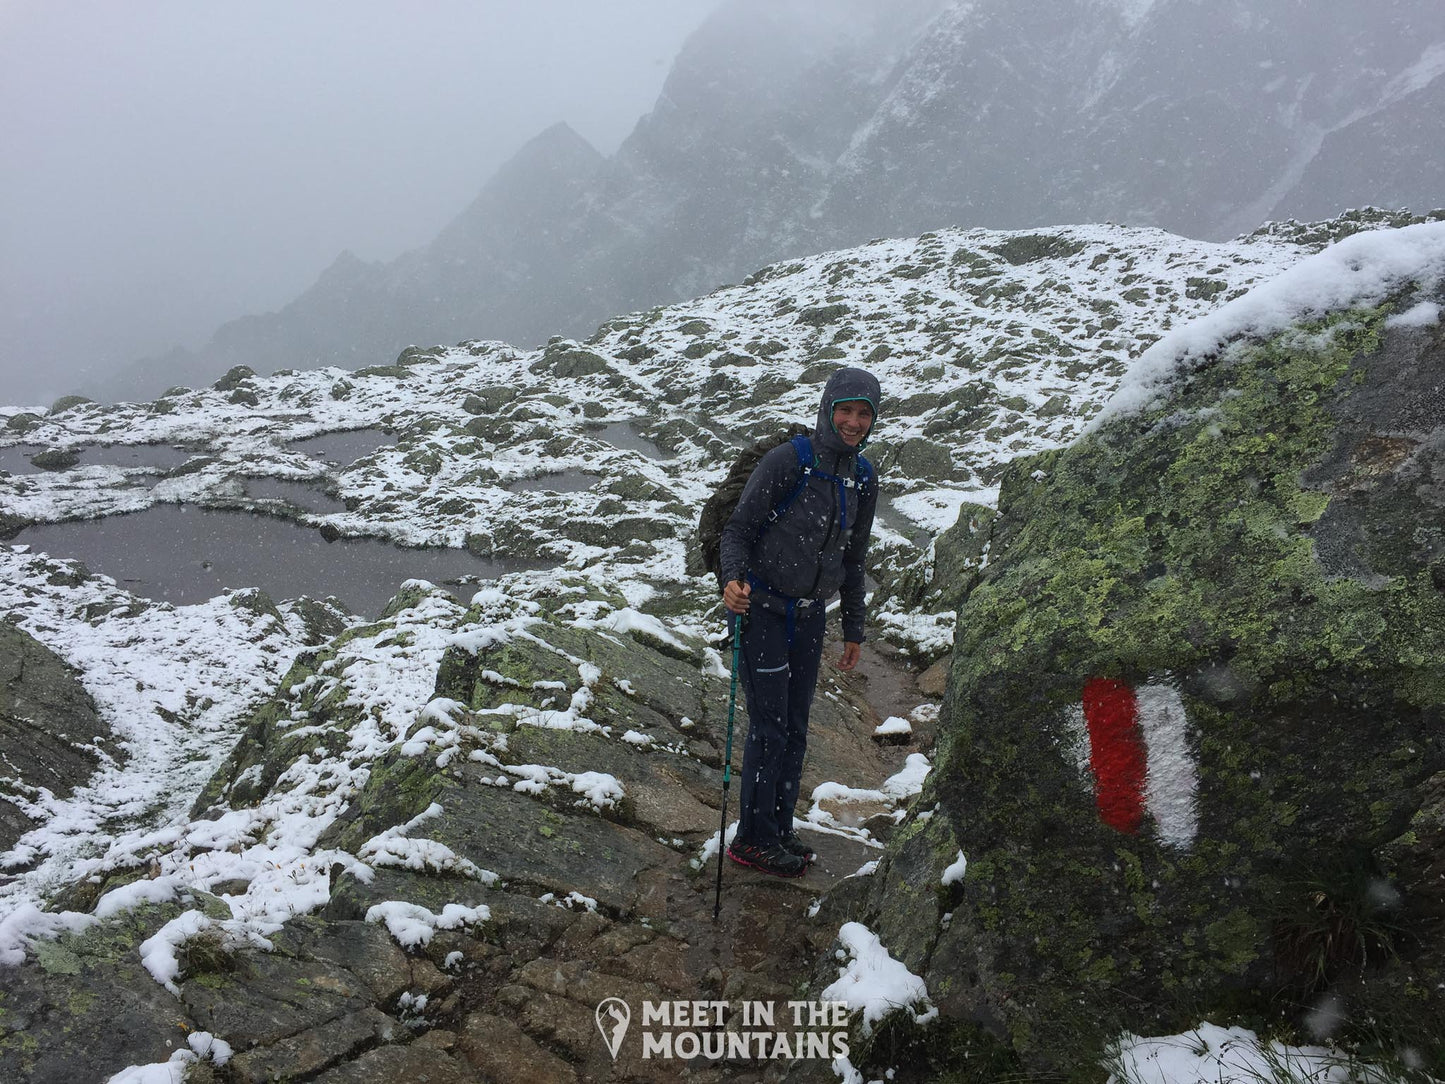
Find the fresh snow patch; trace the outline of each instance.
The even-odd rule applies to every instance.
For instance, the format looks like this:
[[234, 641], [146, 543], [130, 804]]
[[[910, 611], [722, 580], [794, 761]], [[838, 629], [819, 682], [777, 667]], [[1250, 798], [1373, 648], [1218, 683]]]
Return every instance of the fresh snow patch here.
[[908, 736], [912, 734], [912, 725], [908, 720], [897, 716], [892, 716], [877, 726], [873, 732], [875, 736], [890, 736], [899, 735]]
[[[540, 796], [553, 786], [564, 786], [581, 796], [578, 806], [591, 806], [596, 812], [616, 808], [625, 796], [625, 789], [617, 778], [607, 773], [591, 771], [573, 774], [546, 764], [503, 765], [504, 771], [517, 779], [511, 786], [515, 792]], [[505, 778], [499, 776], [498, 785], [505, 784]]]
[[0, 917], [0, 966], [18, 966], [24, 962], [27, 948], [34, 940], [52, 940], [65, 933], [80, 933], [98, 921], [94, 916], [73, 912], [50, 913], [41, 911], [34, 903], [24, 903], [8, 914]]
[[630, 607], [610, 611], [605, 617], [593, 619], [582, 619], [575, 622], [578, 627], [598, 630], [620, 635], [640, 632], [646, 636], [670, 645], [684, 652], [691, 653], [691, 648], [668, 628], [661, 619]]
[[128, 1067], [108, 1078], [106, 1084], [175, 1084], [185, 1078], [190, 1066], [196, 1062], [208, 1059], [218, 1066], [224, 1065], [232, 1058], [233, 1050], [229, 1043], [204, 1031], [196, 1031], [187, 1036], [189, 1049], [178, 1050], [173, 1053], [168, 1061], [141, 1066]]
[[573, 776], [570, 782], [572, 790], [583, 797], [587, 803], [600, 813], [604, 809], [615, 808], [625, 795], [623, 785], [616, 777], [606, 773], [588, 771]]
[[1339, 1084], [1359, 1080], [1384, 1080], [1390, 1077], [1323, 1047], [1290, 1047], [1276, 1041], [1262, 1042], [1255, 1033], [1241, 1027], [1223, 1028], [1206, 1022], [1190, 1032], [1169, 1037], [1143, 1038], [1126, 1033], [1108, 1050], [1103, 1065], [1111, 1071], [1108, 1084], [1255, 1084], [1260, 1081], [1276, 1081], [1282, 1084]]
[[875, 934], [860, 923], [850, 921], [841, 927], [838, 938], [842, 946], [836, 955], [845, 962], [841, 968], [838, 979], [825, 988], [820, 995], [823, 1000], [845, 1002], [851, 1011], [862, 1011], [862, 1032], [865, 1038], [872, 1033], [873, 1026], [895, 1010], [908, 1010], [916, 1023], [922, 1024], [937, 1017], [938, 1011], [932, 1006], [924, 981], [891, 956]]
[[225, 946], [234, 947], [244, 944], [267, 951], [273, 947], [264, 934], [275, 933], [281, 928], [279, 924], [252, 923], [236, 920], [217, 921], [198, 911], [190, 910], [168, 922], [150, 938], [141, 943], [139, 951], [143, 965], [153, 978], [178, 998], [181, 992], [175, 980], [182, 974], [177, 952], [186, 941], [202, 935], [217, 936]]
[[964, 490], [935, 489], [893, 498], [891, 503], [897, 510], [913, 522], [934, 534], [941, 533], [958, 523], [960, 511], [965, 504], [975, 504], [992, 508], [997, 507], [1000, 491], [998, 486]]
[[95, 917], [103, 919], [143, 905], [169, 902], [179, 899], [186, 891], [187, 885], [177, 874], [149, 879], [144, 878], [110, 891], [101, 897], [93, 911]]
[[406, 824], [385, 830], [364, 843], [357, 852], [357, 859], [374, 867], [396, 867], [421, 871], [428, 870], [471, 877], [489, 886], [494, 885], [499, 879], [496, 873], [481, 868], [440, 842], [424, 838], [411, 838], [407, 834], [419, 824], [441, 814], [441, 806], [434, 802], [429, 808]]
[[1440, 322], [1441, 306], [1436, 302], [1421, 301], [1404, 312], [1387, 318], [1385, 324], [1387, 328], [1403, 327], [1418, 328], [1434, 326]]
[[[713, 833], [696, 856], [690, 860], [691, 867], [695, 870], [701, 869], [717, 856], [719, 851], [718, 840], [718, 833]], [[728, 827], [726, 833], [726, 841], [729, 845], [734, 841], [739, 825], [739, 821], [734, 821]]]
[[1320, 252], [1218, 309], [1166, 335], [1141, 355], [1109, 402], [1089, 426], [1094, 430], [1108, 418], [1145, 409], [1167, 398], [1175, 376], [1202, 363], [1230, 341], [1240, 336], [1263, 337], [1280, 332], [1302, 321], [1344, 309], [1381, 303], [1403, 285], [1414, 282], [1429, 290], [1445, 278], [1445, 221], [1355, 234]]
[[391, 901], [373, 905], [368, 911], [364, 920], [370, 923], [384, 922], [389, 932], [402, 947], [409, 948], [427, 944], [437, 929], [454, 929], [490, 920], [490, 909], [485, 904], [470, 907], [454, 903], [446, 904], [439, 916], [421, 905], [400, 901]]
[[921, 793], [925, 779], [931, 770], [931, 764], [923, 753], [913, 753], [908, 756], [902, 769], [885, 781], [882, 787], [883, 793], [896, 801], [903, 801]]

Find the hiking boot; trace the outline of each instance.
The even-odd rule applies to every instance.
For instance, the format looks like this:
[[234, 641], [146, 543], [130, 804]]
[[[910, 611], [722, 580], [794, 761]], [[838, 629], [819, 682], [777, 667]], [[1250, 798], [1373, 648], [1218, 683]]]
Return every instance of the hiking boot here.
[[772, 875], [782, 877], [798, 877], [806, 872], [807, 862], [802, 858], [786, 850], [781, 844], [759, 845], [735, 841], [726, 848], [729, 859], [736, 863]]
[[800, 838], [796, 832], [789, 832], [781, 838], [780, 845], [789, 853], [803, 859], [805, 863], [812, 863], [816, 856], [814, 850]]

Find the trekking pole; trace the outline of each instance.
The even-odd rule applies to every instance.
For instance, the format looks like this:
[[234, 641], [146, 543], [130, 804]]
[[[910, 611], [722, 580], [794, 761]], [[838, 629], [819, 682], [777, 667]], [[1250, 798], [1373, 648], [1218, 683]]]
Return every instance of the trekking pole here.
[[742, 619], [740, 615], [729, 612], [729, 619], [733, 629], [731, 680], [728, 706], [726, 747], [723, 777], [722, 810], [719, 838], [714, 912], [713, 917], [716, 922], [720, 912], [720, 901], [722, 882], [722, 870], [727, 822], [726, 821], [730, 780], [731, 757], [738, 678]]

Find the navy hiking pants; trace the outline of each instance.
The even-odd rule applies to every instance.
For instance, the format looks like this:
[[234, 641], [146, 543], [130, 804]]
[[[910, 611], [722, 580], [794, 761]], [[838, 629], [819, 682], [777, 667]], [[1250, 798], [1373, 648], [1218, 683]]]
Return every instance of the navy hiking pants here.
[[805, 755], [809, 714], [815, 691], [825, 631], [825, 606], [820, 602], [795, 611], [790, 636], [787, 616], [765, 609], [755, 597], [742, 633], [742, 680], [750, 720], [740, 776], [740, 819], [737, 838], [744, 843], [768, 845], [791, 832]]

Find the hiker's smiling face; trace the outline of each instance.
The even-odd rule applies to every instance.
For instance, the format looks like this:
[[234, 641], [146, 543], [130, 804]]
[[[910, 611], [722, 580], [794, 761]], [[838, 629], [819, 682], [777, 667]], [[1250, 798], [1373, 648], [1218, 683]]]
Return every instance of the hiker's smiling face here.
[[837, 402], [834, 406], [832, 416], [833, 428], [845, 443], [851, 447], [856, 447], [867, 437], [874, 419], [874, 411], [866, 400], [856, 399]]

